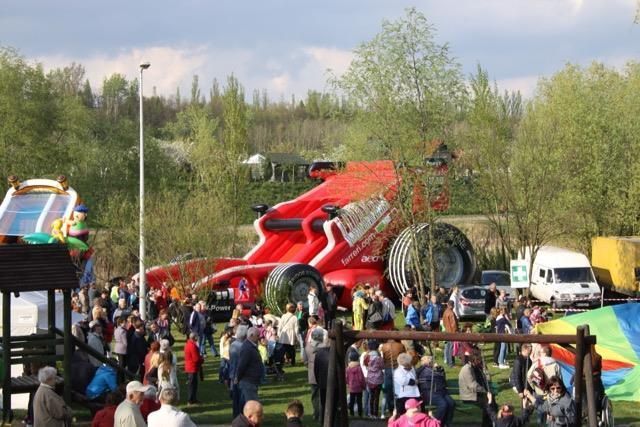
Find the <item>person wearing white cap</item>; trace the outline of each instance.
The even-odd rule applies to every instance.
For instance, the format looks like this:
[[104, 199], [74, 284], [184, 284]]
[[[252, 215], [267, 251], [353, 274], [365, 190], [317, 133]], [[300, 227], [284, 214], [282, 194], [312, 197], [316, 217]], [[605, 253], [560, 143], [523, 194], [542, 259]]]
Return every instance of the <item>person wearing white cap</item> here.
[[[98, 320], [94, 320], [89, 323], [90, 331], [87, 338], [87, 342], [89, 346], [97, 352], [104, 356], [105, 352], [105, 346], [102, 333], [102, 326]], [[89, 356], [89, 360], [91, 364], [95, 367], [99, 367], [103, 364], [100, 360], [90, 355]]]
[[160, 409], [149, 414], [148, 419], [148, 427], [194, 427], [197, 425], [190, 419], [189, 415], [175, 407], [178, 402], [178, 396], [176, 388], [166, 387], [161, 390], [159, 398], [161, 405]]
[[145, 427], [147, 426], [140, 410], [140, 405], [144, 399], [144, 394], [151, 386], [144, 386], [140, 381], [130, 381], [126, 387], [126, 398], [117, 408], [114, 417], [114, 427]]

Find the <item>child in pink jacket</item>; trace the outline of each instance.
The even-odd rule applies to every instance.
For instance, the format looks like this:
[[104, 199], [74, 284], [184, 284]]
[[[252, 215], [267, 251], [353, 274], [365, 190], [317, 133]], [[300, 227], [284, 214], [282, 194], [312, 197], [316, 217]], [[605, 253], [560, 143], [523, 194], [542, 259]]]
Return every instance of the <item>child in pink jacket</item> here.
[[432, 417], [431, 414], [427, 414], [420, 412], [420, 407], [422, 402], [412, 398], [405, 402], [405, 407], [406, 411], [402, 416], [397, 417], [395, 409], [392, 416], [388, 421], [388, 427], [410, 427], [408, 426], [417, 427], [441, 427], [441, 422], [437, 419]]
[[360, 365], [358, 355], [355, 353], [350, 355], [350, 358], [348, 366], [346, 370], [346, 383], [349, 394], [349, 402], [348, 402], [350, 414], [353, 418], [354, 414], [354, 405], [357, 404], [358, 410], [358, 416], [362, 418], [363, 412], [362, 397], [366, 384], [364, 375]]

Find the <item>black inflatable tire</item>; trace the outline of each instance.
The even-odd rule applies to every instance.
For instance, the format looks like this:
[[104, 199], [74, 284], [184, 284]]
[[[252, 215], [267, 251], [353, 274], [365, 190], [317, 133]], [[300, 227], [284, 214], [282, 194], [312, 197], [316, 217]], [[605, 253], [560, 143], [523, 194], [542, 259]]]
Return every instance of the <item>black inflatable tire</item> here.
[[[434, 225], [434, 233], [436, 238], [442, 238], [447, 245], [446, 251], [440, 249], [436, 255], [440, 257], [455, 257], [454, 263], [459, 265], [458, 271], [454, 271], [454, 276], [444, 278], [440, 274], [438, 285], [448, 287], [464, 283], [471, 283], [476, 271], [476, 262], [474, 250], [469, 240], [458, 228], [446, 223], [439, 222]], [[389, 250], [387, 260], [387, 276], [398, 295], [402, 296], [413, 284], [413, 272], [410, 266], [411, 262], [412, 246], [414, 244], [413, 233], [422, 234], [426, 233], [429, 225], [423, 223], [409, 227], [402, 231], [394, 241]]]
[[309, 287], [313, 285], [318, 289], [318, 296], [321, 301], [325, 290], [322, 275], [312, 266], [305, 264], [283, 264], [276, 267], [268, 276], [265, 286], [265, 297], [266, 305], [274, 312], [279, 315], [283, 314], [286, 304], [290, 302], [294, 304], [301, 300], [306, 307], [308, 303], [306, 297]]

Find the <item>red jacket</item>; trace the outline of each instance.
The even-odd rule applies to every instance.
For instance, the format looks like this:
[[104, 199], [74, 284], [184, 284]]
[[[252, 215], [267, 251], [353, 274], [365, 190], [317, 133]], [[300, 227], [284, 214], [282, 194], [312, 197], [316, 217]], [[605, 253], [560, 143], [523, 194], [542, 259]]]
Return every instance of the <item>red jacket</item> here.
[[114, 420], [115, 412], [118, 406], [112, 405], [106, 406], [102, 409], [96, 412], [92, 421], [92, 427], [114, 427]]
[[197, 344], [192, 340], [188, 339], [185, 344], [184, 350], [185, 364], [184, 369], [186, 373], [197, 373], [199, 369], [203, 362], [203, 358], [200, 354]]
[[140, 410], [144, 420], [147, 422], [147, 420], [149, 413], [153, 412], [161, 408], [161, 403], [158, 401], [154, 399], [148, 398], [144, 398], [143, 401], [140, 406]]

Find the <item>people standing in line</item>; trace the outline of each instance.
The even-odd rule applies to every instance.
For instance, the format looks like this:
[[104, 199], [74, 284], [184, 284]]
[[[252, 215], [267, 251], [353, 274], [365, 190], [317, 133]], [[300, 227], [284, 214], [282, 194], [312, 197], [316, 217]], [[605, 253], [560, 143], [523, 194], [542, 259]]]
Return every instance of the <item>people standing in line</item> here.
[[[317, 349], [314, 361], [314, 374], [318, 386], [321, 404], [320, 417], [319, 422], [321, 426], [324, 422], [325, 409], [326, 405], [327, 389], [328, 384], [327, 381], [327, 375], [329, 371], [329, 367], [330, 351], [329, 347], [325, 346]], [[337, 391], [336, 387], [335, 391]]]
[[183, 323], [180, 327], [181, 327], [181, 331], [187, 338], [190, 331], [190, 323], [192, 314], [194, 310], [192, 303], [192, 298], [187, 297], [179, 307], [182, 315]]
[[260, 427], [264, 415], [263, 411], [263, 407], [261, 403], [257, 401], [248, 401], [244, 406], [241, 414], [234, 418], [231, 424], [232, 427]]
[[369, 412], [371, 418], [378, 418], [379, 416], [380, 399], [379, 399], [383, 382], [384, 384], [384, 363], [383, 359], [378, 351], [378, 343], [373, 340], [369, 340], [368, 345], [369, 350], [364, 359], [364, 363], [367, 369], [366, 382], [366, 386], [369, 392]]
[[230, 326], [226, 326], [220, 338], [220, 350], [219, 350], [221, 358], [219, 370], [219, 382], [225, 384], [230, 391], [230, 379], [229, 375], [230, 363], [230, 348], [232, 343], [234, 339], [233, 334], [233, 328]]
[[359, 362], [359, 355], [353, 353], [349, 356], [347, 368], [345, 373], [347, 390], [349, 394], [349, 400], [348, 402], [349, 412], [352, 417], [355, 415], [355, 406], [357, 405], [359, 418], [363, 416], [362, 394], [365, 388], [367, 387], [365, 378]]
[[394, 408], [395, 397], [394, 394], [394, 379], [393, 377], [394, 371], [397, 366], [397, 359], [399, 355], [405, 352], [405, 347], [401, 342], [393, 339], [388, 339], [380, 348], [384, 363], [384, 383], [383, 387], [384, 393], [384, 398], [386, 405], [386, 410], [392, 412]]
[[161, 405], [157, 398], [158, 394], [158, 391], [156, 387], [152, 385], [149, 385], [149, 389], [144, 393], [143, 401], [140, 405], [140, 411], [142, 415], [145, 422], [149, 421], [148, 420], [148, 416], [150, 413], [160, 409]]
[[510, 317], [511, 315], [511, 302], [507, 297], [506, 290], [504, 289], [500, 289], [498, 296], [496, 300], [496, 304], [495, 306], [499, 309], [504, 308], [506, 312]]
[[407, 353], [403, 353], [398, 356], [397, 361], [398, 366], [394, 371], [395, 412], [398, 415], [403, 415], [405, 412], [405, 403], [410, 399], [418, 399], [420, 395], [417, 380], [416, 372], [412, 364], [412, 357]]
[[148, 427], [195, 427], [196, 425], [191, 419], [188, 414], [175, 407], [179, 402], [179, 395], [176, 389], [169, 387], [164, 387], [159, 393], [160, 408], [148, 415]]
[[33, 398], [33, 427], [64, 427], [71, 424], [72, 410], [68, 407], [62, 397], [55, 391], [57, 372], [54, 367], [47, 366], [42, 368], [38, 371], [38, 380], [40, 384]]
[[[127, 336], [126, 317], [117, 317], [117, 326], [114, 332], [114, 348], [113, 352], [116, 354], [118, 362], [119, 368], [125, 369], [127, 365], [127, 353], [128, 341]], [[120, 383], [124, 382], [124, 373], [121, 369], [118, 373], [118, 382]]]
[[[145, 358], [144, 367], [145, 365], [145, 372], [144, 377], [142, 381], [144, 385], [150, 385], [157, 386], [158, 380], [158, 368], [160, 364], [161, 355], [160, 355], [159, 351], [152, 352], [151, 348], [146, 357]], [[155, 342], [152, 344], [157, 344], [159, 349], [159, 343]]]
[[454, 286], [451, 291], [451, 293], [448, 301], [452, 301], [454, 303], [453, 307], [453, 311], [457, 319], [460, 319], [461, 315], [461, 306], [460, 299], [459, 290], [458, 286]]
[[308, 312], [309, 316], [313, 316], [318, 317], [318, 313], [320, 305], [320, 300], [318, 296], [318, 289], [314, 286], [310, 286], [307, 297], [308, 307]]
[[200, 368], [204, 360], [199, 351], [197, 341], [199, 337], [196, 332], [191, 332], [188, 339], [185, 344], [184, 351], [184, 356], [185, 360], [184, 365], [184, 370], [187, 375], [187, 382], [188, 386], [187, 401], [190, 405], [199, 403], [197, 397], [198, 383], [198, 379]]
[[518, 320], [520, 333], [525, 334], [529, 334], [533, 331], [533, 326], [529, 318], [529, 317], [531, 313], [531, 309], [529, 308], [525, 308], [522, 315]]
[[100, 410], [96, 412], [92, 420], [91, 427], [113, 427], [114, 425], [115, 412], [118, 406], [124, 399], [123, 394], [119, 390], [115, 390], [106, 394], [105, 402], [105, 406]]
[[452, 427], [455, 408], [455, 402], [450, 395], [447, 388], [446, 375], [444, 369], [433, 362], [433, 357], [429, 355], [424, 355], [421, 360], [422, 366], [416, 370], [417, 379], [423, 406], [431, 405], [435, 405], [435, 418], [439, 420], [443, 426]]
[[431, 331], [438, 332], [440, 329], [440, 315], [441, 307], [437, 299], [437, 295], [431, 295], [429, 302], [425, 306], [422, 311], [423, 319], [425, 326]]
[[295, 359], [296, 351], [295, 346], [298, 339], [300, 330], [299, 328], [300, 324], [296, 312], [296, 307], [290, 303], [286, 305], [286, 313], [280, 318], [278, 333], [278, 341], [279, 345], [276, 351], [276, 363], [279, 371], [281, 374], [284, 363], [285, 356], [288, 357], [292, 364], [295, 364]]
[[166, 388], [173, 389], [175, 394], [179, 397], [179, 385], [177, 377], [177, 367], [173, 362], [173, 355], [171, 351], [167, 351], [161, 355], [157, 371], [157, 375], [158, 391], [160, 392]]
[[[503, 307], [498, 309], [498, 316], [496, 320], [496, 332], [500, 335], [512, 334], [512, 327], [509, 315], [506, 309]], [[503, 342], [499, 342], [499, 348], [498, 365], [499, 369], [508, 369], [509, 367], [506, 360], [507, 350], [507, 343]]]
[[523, 343], [520, 348], [520, 352], [514, 360], [513, 368], [511, 372], [509, 380], [514, 390], [518, 395], [521, 400], [525, 398], [525, 391], [531, 389], [527, 382], [527, 374], [532, 364], [530, 357], [532, 346], [528, 343]]
[[[368, 370], [366, 365], [365, 360], [369, 352], [368, 341], [364, 340], [361, 340], [361, 346], [362, 352], [359, 357], [359, 362], [364, 376], [366, 381], [368, 374]], [[364, 416], [368, 418], [371, 416], [370, 409], [370, 391], [367, 385], [363, 391], [363, 408]], [[371, 343], [375, 343], [375, 341], [371, 341]]]
[[541, 346], [543, 355], [533, 362], [532, 363], [527, 373], [527, 380], [530, 385], [538, 397], [543, 397], [546, 392], [548, 381], [550, 378], [554, 377], [562, 379], [560, 367], [556, 360], [552, 356], [552, 350], [550, 346]]
[[219, 355], [217, 348], [216, 350], [214, 335], [217, 330], [212, 318], [210, 314], [207, 310], [205, 301], [200, 301], [199, 304], [201, 308], [201, 313], [205, 320], [205, 324], [203, 332], [204, 339], [203, 342], [204, 356], [206, 356], [206, 348], [205, 341], [209, 348], [213, 357], [218, 357]]
[[[524, 314], [525, 309], [529, 308], [529, 302], [525, 295], [520, 295], [517, 300], [515, 304], [515, 308], [516, 330], [520, 333], [524, 333], [523, 328], [521, 324], [521, 319]], [[530, 311], [528, 316], [530, 315]]]
[[[453, 310], [456, 303], [450, 299], [447, 303], [447, 308], [443, 315], [443, 325], [446, 332], [450, 333], [454, 333], [458, 332], [458, 319]], [[445, 343], [444, 352], [444, 356], [445, 362], [449, 368], [454, 366], [453, 347], [453, 342], [450, 340]]]
[[245, 402], [252, 401], [259, 401], [258, 393], [258, 389], [263, 377], [264, 369], [264, 365], [258, 349], [258, 342], [260, 338], [259, 330], [255, 327], [250, 327], [247, 332], [247, 338], [242, 345], [239, 355], [237, 366], [235, 370], [234, 384], [237, 384], [240, 392], [240, 402], [243, 407]]
[[[105, 355], [105, 343], [102, 334], [102, 326], [98, 320], [94, 320], [89, 323], [90, 331], [87, 338], [87, 342], [88, 346], [103, 356]], [[89, 361], [95, 368], [102, 366], [103, 362], [92, 355], [88, 355]]]
[[[324, 331], [320, 329], [315, 329], [311, 335], [309, 343], [305, 347], [305, 354], [303, 360], [304, 363], [307, 367], [308, 377], [308, 381], [311, 391], [311, 398], [313, 409], [313, 420], [318, 421], [321, 416], [321, 411], [320, 392], [318, 384], [315, 374], [315, 360], [318, 349], [324, 346]], [[351, 360], [349, 356], [346, 360]]]
[[118, 406], [115, 412], [114, 419], [114, 427], [146, 427], [147, 425], [140, 410], [140, 406], [144, 399], [144, 394], [151, 386], [144, 386], [140, 381], [130, 381], [126, 387], [126, 398]]
[[375, 292], [378, 294], [379, 292], [379, 297], [381, 300], [383, 309], [382, 314], [383, 319], [381, 325], [379, 329], [384, 330], [391, 330], [394, 328], [394, 324], [396, 315], [396, 309], [395, 305], [391, 299], [390, 299], [379, 290]]
[[131, 310], [128, 307], [127, 302], [125, 298], [119, 298], [118, 301], [118, 306], [116, 310], [114, 311], [112, 320], [115, 324], [116, 319], [122, 317], [127, 317], [131, 314]]
[[244, 343], [246, 341], [248, 329], [246, 325], [238, 325], [236, 328], [235, 339], [231, 344], [229, 352], [229, 379], [231, 386], [232, 409], [233, 417], [237, 417], [242, 412], [241, 397], [241, 393], [239, 387], [234, 381], [241, 351]]
[[371, 297], [371, 301], [367, 310], [367, 316], [366, 329], [379, 329], [383, 322], [383, 312], [382, 295], [381, 291], [377, 290]]
[[144, 379], [144, 360], [148, 350], [148, 344], [145, 338], [146, 330], [144, 322], [139, 319], [135, 319], [134, 324], [134, 332], [129, 334], [129, 338], [127, 346], [127, 367], [129, 371], [137, 375], [141, 381]]
[[196, 334], [198, 338], [198, 347], [201, 355], [204, 356], [205, 352], [205, 335], [206, 319], [203, 312], [203, 308], [200, 302], [195, 302], [189, 321], [189, 327], [191, 332]]
[[531, 400], [535, 400], [536, 409], [544, 414], [544, 418], [548, 427], [563, 427], [576, 425], [578, 418], [576, 411], [575, 403], [567, 391], [561, 378], [554, 376], [548, 380], [546, 391], [547, 399], [535, 399], [529, 392], [527, 397]]
[[[300, 347], [299, 348], [301, 358], [304, 351], [305, 338], [308, 327], [309, 313], [304, 307], [303, 302], [297, 302], [295, 314], [298, 322], [297, 339]], [[295, 366], [295, 352], [290, 356], [291, 366]]]
[[413, 301], [413, 294], [411, 290], [407, 290], [404, 294], [402, 298], [402, 308], [403, 314], [406, 318], [408, 307], [412, 305]]
[[323, 307], [325, 307], [325, 327], [329, 330], [333, 327], [333, 323], [336, 317], [337, 312], [338, 300], [337, 296], [331, 283], [326, 283], [325, 288], [324, 298], [324, 302]]
[[405, 324], [415, 330], [421, 330], [420, 313], [420, 306], [418, 301], [414, 301], [407, 307], [407, 312], [405, 318]]
[[491, 308], [496, 307], [496, 302], [498, 295], [496, 288], [496, 283], [492, 282], [488, 287], [487, 291], [485, 295], [484, 312], [487, 317], [490, 312]]
[[360, 355], [360, 349], [362, 345], [363, 341], [364, 340], [356, 340], [348, 347], [346, 352], [345, 359], [346, 360], [351, 360], [351, 356], [354, 355], [357, 357], [361, 356]]
[[492, 427], [492, 422], [486, 410], [488, 403], [487, 393], [489, 392], [485, 377], [479, 378], [477, 373], [482, 372], [482, 360], [480, 356], [476, 354], [472, 354], [467, 363], [462, 368], [459, 373], [459, 393], [460, 399], [464, 402], [477, 404], [482, 410], [482, 427]]
[[365, 293], [363, 290], [359, 290], [354, 293], [352, 304], [353, 322], [353, 330], [363, 330], [365, 326], [365, 314], [368, 308], [368, 304], [365, 299]]

